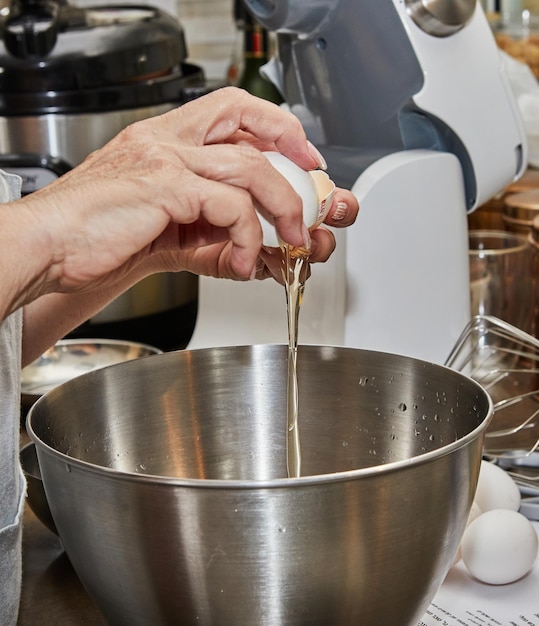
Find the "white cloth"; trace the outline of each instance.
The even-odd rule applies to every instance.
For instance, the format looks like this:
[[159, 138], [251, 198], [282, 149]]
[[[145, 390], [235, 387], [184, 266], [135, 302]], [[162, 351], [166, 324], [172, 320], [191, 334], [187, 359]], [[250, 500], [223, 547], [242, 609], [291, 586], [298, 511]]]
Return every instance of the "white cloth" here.
[[[22, 521], [25, 491], [25, 483], [19, 461], [21, 339], [22, 333], [22, 310], [19, 310], [6, 319], [0, 326], [0, 625], [5, 626], [12, 626], [16, 624], [19, 605], [22, 567], [21, 562]], [[0, 172], [0, 202], [9, 201], [20, 194], [20, 182], [18, 177]]]

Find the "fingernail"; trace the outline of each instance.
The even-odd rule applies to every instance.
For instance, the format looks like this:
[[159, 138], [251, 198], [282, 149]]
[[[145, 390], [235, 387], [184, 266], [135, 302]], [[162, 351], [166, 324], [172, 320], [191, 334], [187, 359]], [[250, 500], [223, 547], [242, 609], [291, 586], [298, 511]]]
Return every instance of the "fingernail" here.
[[276, 248], [274, 248], [267, 246], [262, 246], [262, 248], [261, 248], [266, 254], [274, 256], [276, 252]]
[[347, 214], [348, 208], [347, 202], [342, 201], [337, 202], [337, 207], [335, 211], [332, 216], [333, 221], [339, 221], [345, 218]]
[[324, 158], [317, 148], [309, 141], [307, 141], [308, 150], [310, 154], [316, 161], [320, 169], [325, 170], [327, 169], [327, 164]]
[[256, 279], [257, 272], [258, 266], [258, 259], [257, 262], [253, 268], [249, 277], [249, 280], [252, 281]]

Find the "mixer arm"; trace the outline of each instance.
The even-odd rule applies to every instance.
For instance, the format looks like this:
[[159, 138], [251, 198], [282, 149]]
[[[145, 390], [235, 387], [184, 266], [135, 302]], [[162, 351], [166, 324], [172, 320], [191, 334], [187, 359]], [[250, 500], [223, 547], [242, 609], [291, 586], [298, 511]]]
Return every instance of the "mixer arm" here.
[[503, 63], [484, 13], [477, 0], [334, 0], [244, 0], [257, 19], [278, 33], [279, 57], [271, 71], [292, 110], [302, 121], [310, 137], [322, 150], [339, 185], [350, 187], [369, 164], [392, 152], [411, 149], [428, 149], [455, 154], [460, 161], [465, 181], [466, 208], [470, 210], [481, 204], [522, 174], [527, 162], [527, 149], [524, 129], [504, 71]]

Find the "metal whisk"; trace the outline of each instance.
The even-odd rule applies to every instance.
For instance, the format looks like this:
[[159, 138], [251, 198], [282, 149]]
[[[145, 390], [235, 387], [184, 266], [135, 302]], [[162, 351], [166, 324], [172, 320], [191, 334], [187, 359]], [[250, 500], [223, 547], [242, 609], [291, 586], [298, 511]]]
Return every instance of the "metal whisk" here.
[[446, 365], [469, 376], [481, 384], [490, 393], [494, 406], [494, 415], [486, 435], [485, 457], [496, 462], [507, 470], [521, 487], [529, 488], [536, 496], [539, 492], [539, 340], [527, 333], [496, 317], [479, 315], [472, 318], [461, 334], [446, 361]]

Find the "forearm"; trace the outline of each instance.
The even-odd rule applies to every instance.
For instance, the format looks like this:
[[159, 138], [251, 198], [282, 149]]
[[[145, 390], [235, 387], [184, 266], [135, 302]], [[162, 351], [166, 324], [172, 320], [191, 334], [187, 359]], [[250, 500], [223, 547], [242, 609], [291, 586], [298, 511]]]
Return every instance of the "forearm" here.
[[47, 294], [28, 304], [24, 308], [23, 340], [22, 349], [22, 362], [23, 366], [33, 361], [58, 340], [102, 309], [119, 295], [148, 274], [141, 266], [113, 286], [86, 293], [77, 293], [73, 294], [55, 293]]

